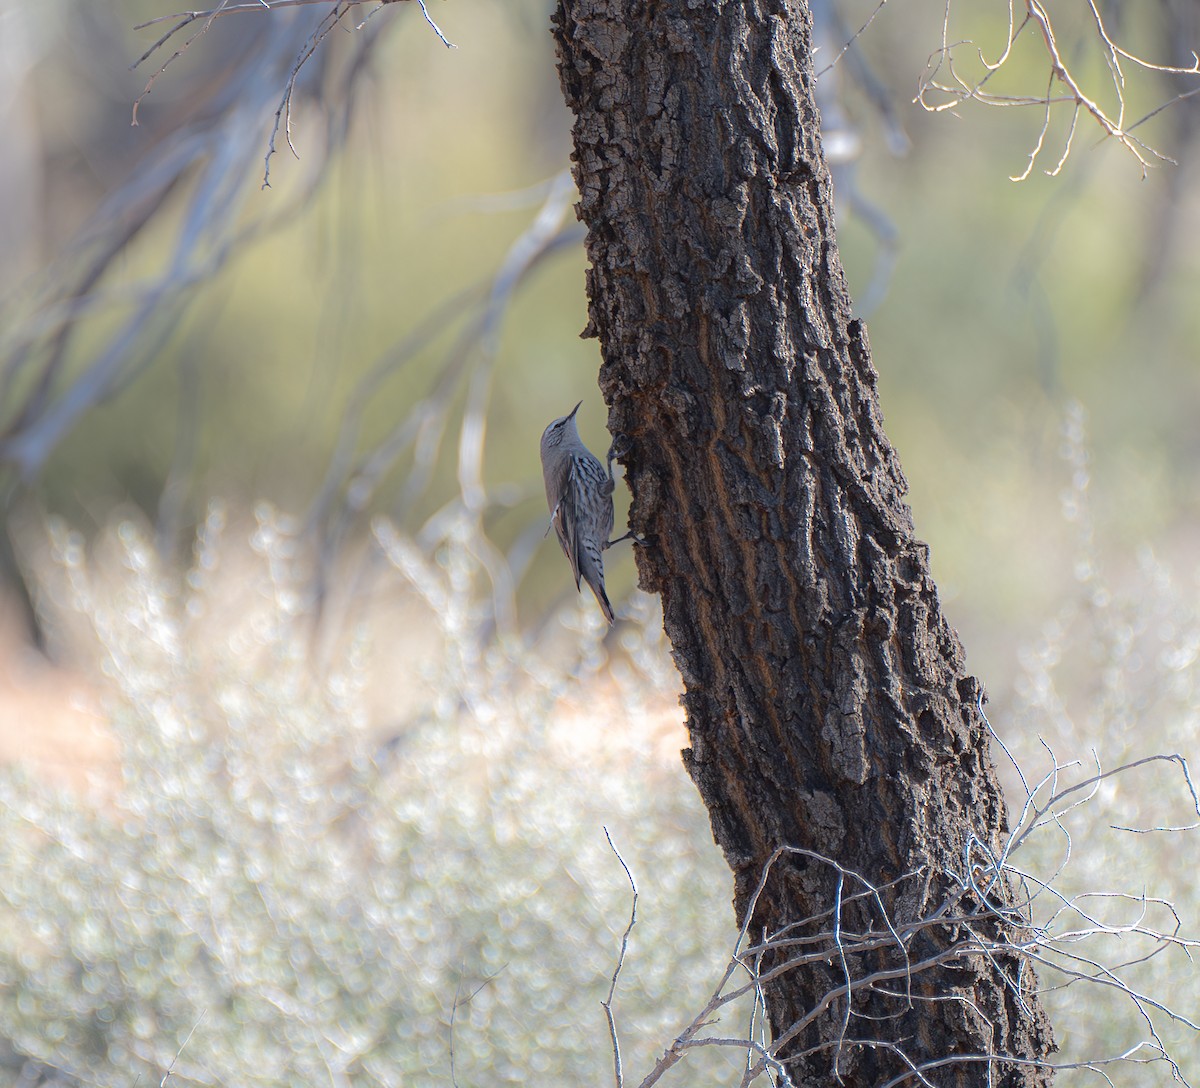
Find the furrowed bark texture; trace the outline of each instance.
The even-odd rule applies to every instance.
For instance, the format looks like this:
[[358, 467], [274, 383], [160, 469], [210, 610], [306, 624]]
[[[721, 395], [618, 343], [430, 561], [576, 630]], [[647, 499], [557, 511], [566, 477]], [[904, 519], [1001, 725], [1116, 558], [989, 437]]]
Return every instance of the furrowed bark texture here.
[[[554, 19], [562, 86], [572, 112], [580, 217], [588, 227], [590, 333], [602, 342], [601, 381], [613, 433], [623, 436], [641, 585], [662, 595], [666, 630], [682, 675], [691, 745], [683, 759], [711, 814], [714, 835], [733, 870], [739, 920], [773, 850], [786, 844], [833, 859], [878, 885], [921, 871], [884, 894], [895, 925], [929, 916], [948, 896], [975, 841], [996, 852], [1006, 829], [1005, 805], [989, 754], [977, 680], [965, 673], [961, 646], [941, 611], [924, 544], [915, 539], [900, 464], [883, 431], [866, 333], [853, 315], [835, 243], [830, 181], [819, 144], [806, 10], [800, 0], [562, 0]], [[797, 1084], [881, 1085], [916, 1064], [956, 1055], [1006, 1055], [1029, 1062], [966, 1061], [933, 1069], [926, 1084], [1047, 1084], [1049, 1073], [1035, 1064], [1053, 1049], [1052, 1034], [1031, 988], [1032, 971], [1002, 956], [953, 962], [911, 978], [911, 1000], [874, 995], [829, 1002], [789, 1042], [788, 1069]], [[831, 909], [837, 901], [837, 873], [829, 865], [791, 854], [777, 861], [754, 917], [754, 936]], [[837, 959], [785, 973], [766, 988], [770, 1023], [777, 1039], [812, 1013], [844, 977]], [[926, 929], [911, 945], [912, 958], [936, 954], [956, 938], [950, 925]], [[869, 922], [862, 900], [842, 912], [845, 931]], [[895, 967], [894, 953], [854, 969]], [[863, 891], [850, 878], [841, 895]]]

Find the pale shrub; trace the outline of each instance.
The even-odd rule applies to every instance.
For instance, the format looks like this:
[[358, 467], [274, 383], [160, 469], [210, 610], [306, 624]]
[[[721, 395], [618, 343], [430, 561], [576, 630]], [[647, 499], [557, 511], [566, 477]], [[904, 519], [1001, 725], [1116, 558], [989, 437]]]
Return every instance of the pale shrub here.
[[[639, 918], [616, 1003], [630, 1076], [646, 1066], [702, 1004], [732, 946], [731, 879], [713, 844], [702, 805], [676, 763], [664, 769], [662, 720], [675, 717], [673, 675], [648, 608], [612, 661], [586, 603], [553, 626], [552, 652], [476, 636], [486, 598], [466, 528], [430, 559], [385, 525], [377, 533], [393, 563], [372, 592], [399, 598], [403, 644], [371, 643], [371, 622], [315, 665], [314, 622], [296, 566], [298, 545], [285, 520], [260, 510], [252, 563], [221, 539], [222, 516], [216, 509], [201, 534], [193, 567], [180, 579], [161, 572], [141, 531], [126, 522], [96, 551], [120, 562], [91, 559], [78, 536], [53, 531], [54, 567], [45, 576], [50, 607], [89, 619], [110, 684], [109, 715], [121, 748], [120, 779], [81, 799], [9, 771], [0, 782], [0, 1035], [11, 1042], [13, 1073], [27, 1056], [83, 1084], [157, 1083], [190, 1032], [172, 1076], [215, 1085], [450, 1084], [451, 1009], [457, 1085], [602, 1083], [611, 1076], [612, 1055], [601, 1008], [630, 906], [628, 884], [604, 837], [605, 824], [640, 884]], [[731, 1059], [709, 1050], [686, 1063], [691, 1082], [728, 1081]], [[400, 714], [368, 714], [391, 693]]]
[[[1063, 606], [1046, 621], [1039, 637], [1021, 651], [1017, 698], [998, 726], [1038, 803], [1091, 779], [1104, 778], [1064, 798], [1059, 818], [1045, 818], [1019, 863], [1055, 886], [1038, 897], [1038, 915], [1063, 942], [1052, 959], [1077, 979], [1040, 969], [1046, 1001], [1062, 1050], [1058, 1060], [1068, 1063], [1120, 1054], [1142, 1044], [1133, 1057], [1149, 1061], [1157, 1044], [1170, 1052], [1187, 1080], [1200, 1074], [1200, 970], [1194, 958], [1200, 927], [1200, 894], [1195, 877], [1200, 811], [1190, 770], [1200, 733], [1200, 583], [1195, 566], [1182, 576], [1145, 546], [1130, 569], [1101, 553], [1090, 517], [1091, 482], [1082, 408], [1075, 404], [1068, 409], [1062, 450], [1070, 475], [1062, 499], [1065, 523], [1075, 531], [1074, 583]], [[1126, 1063], [1104, 1067], [1113, 1084], [1134, 1086], [1175, 1081], [1168, 1066]], [[1014, 819], [1025, 796], [1010, 770]], [[1097, 1081], [1095, 1072], [1080, 1072], [1078, 1083]]]

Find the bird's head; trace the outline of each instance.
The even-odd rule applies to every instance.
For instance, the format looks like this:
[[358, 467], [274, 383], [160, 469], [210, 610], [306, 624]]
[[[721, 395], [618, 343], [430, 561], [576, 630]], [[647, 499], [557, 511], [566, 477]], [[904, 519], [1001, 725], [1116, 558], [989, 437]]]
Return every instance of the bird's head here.
[[541, 440], [541, 449], [543, 458], [547, 451], [553, 450], [570, 441], [580, 441], [575, 416], [583, 401], [580, 401], [570, 413], [551, 422], [544, 431]]

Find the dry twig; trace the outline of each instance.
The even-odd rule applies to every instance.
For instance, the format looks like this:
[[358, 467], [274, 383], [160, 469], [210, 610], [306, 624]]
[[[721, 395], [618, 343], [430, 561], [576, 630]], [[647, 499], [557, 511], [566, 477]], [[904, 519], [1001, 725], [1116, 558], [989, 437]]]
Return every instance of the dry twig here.
[[[984, 1025], [990, 1021], [966, 993], [930, 993], [913, 982], [949, 964], [977, 961], [995, 974], [1020, 1006], [1031, 989], [1034, 965], [1046, 976], [1040, 991], [1088, 984], [1123, 995], [1144, 1025], [1146, 1037], [1119, 1053], [1045, 1067], [1089, 1070], [1108, 1080], [1105, 1069], [1117, 1063], [1163, 1064], [1180, 1083], [1188, 1083], [1156, 1024], [1156, 1015], [1199, 1033], [1199, 1023], [1127, 981], [1126, 971], [1173, 948], [1188, 953], [1200, 943], [1182, 934], [1179, 912], [1165, 899], [1121, 892], [1091, 891], [1069, 896], [1055, 886], [1064, 862], [1048, 881], [1017, 867], [1012, 861], [1037, 830], [1064, 829], [1066, 815], [1094, 799], [1101, 782], [1164, 762], [1179, 768], [1193, 809], [1200, 810], [1185, 760], [1176, 755], [1151, 756], [1062, 785], [1063, 776], [1077, 765], [1059, 763], [1051, 753], [1052, 767], [1033, 785], [1021, 774], [1026, 800], [1016, 825], [998, 852], [977, 838], [969, 840], [961, 870], [939, 874], [947, 890], [941, 901], [915, 918], [896, 917], [886, 904], [903, 885], [932, 887], [924, 870], [908, 873], [880, 888], [832, 859], [799, 848], [780, 848], [765, 863], [727, 965], [709, 998], [638, 1085], [651, 1088], [692, 1050], [708, 1046], [742, 1048], [748, 1056], [740, 1088], [766, 1075], [780, 1085], [790, 1086], [786, 1062], [828, 1052], [834, 1080], [840, 1080], [843, 1054], [857, 1050], [887, 1050], [904, 1069], [885, 1083], [891, 1088], [911, 1082], [932, 1087], [934, 1070], [986, 1065], [990, 1072], [1032, 1063], [1027, 1058], [998, 1052], [948, 1055], [917, 1062], [900, 1043], [849, 1030], [852, 1025], [880, 1018], [860, 1007], [868, 998], [895, 1003], [897, 1015], [917, 1001], [957, 1001]], [[832, 906], [747, 946], [748, 929], [773, 867], [783, 856], [796, 856], [832, 870], [834, 890]], [[754, 1030], [765, 986], [791, 971], [832, 967], [835, 983], [792, 1024], [769, 1042]], [[747, 997], [753, 1004], [749, 1031], [741, 1037], [705, 1033], [723, 1011]], [[1143, 949], [1114, 964], [1082, 950], [1090, 943], [1113, 937], [1143, 942]], [[834, 1035], [798, 1053], [788, 1049], [813, 1022], [837, 1010]], [[909, 955], [918, 936], [934, 928], [959, 935], [948, 944], [918, 959]], [[1130, 905], [1135, 914], [1124, 920], [1104, 919], [1090, 904]], [[611, 1008], [616, 975], [605, 1006], [616, 1047]], [[845, 910], [852, 902], [860, 908], [851, 927]], [[1012, 886], [1026, 890], [1023, 900], [1011, 903]], [[1165, 916], [1166, 926], [1153, 924], [1155, 913]], [[1017, 963], [1015, 974], [1003, 965]]]
[[604, 827], [604, 833], [609, 846], [624, 871], [631, 888], [631, 909], [629, 921], [622, 935], [618, 956], [606, 998], [601, 1003], [604, 1010], [609, 1030], [614, 1059], [615, 1088], [624, 1088], [622, 1061], [613, 1005], [617, 983], [624, 964], [631, 933], [636, 923], [638, 892], [636, 883], [628, 866], [614, 844], [608, 829]]
[[[931, 54], [914, 100], [931, 113], [951, 110], [968, 101], [995, 107], [1034, 107], [1042, 111], [1042, 124], [1024, 170], [1012, 177], [1014, 181], [1027, 180], [1043, 152], [1055, 107], [1063, 106], [1070, 110], [1070, 120], [1056, 164], [1043, 172], [1053, 177], [1059, 174], [1068, 160], [1081, 113], [1090, 116], [1106, 137], [1114, 139], [1135, 157], [1144, 175], [1157, 162], [1175, 163], [1170, 158], [1132, 134], [1135, 127], [1163, 109], [1197, 92], [1179, 93], [1132, 125], [1125, 120], [1129, 91], [1123, 61], [1144, 72], [1165, 75], [1200, 76], [1200, 57], [1192, 53], [1193, 64], [1185, 67], [1154, 63], [1118, 45], [1107, 29], [1095, 0], [1086, 0], [1094, 40], [1108, 72], [1116, 108], [1103, 106], [1097, 96], [1084, 90], [1084, 80], [1077, 74], [1086, 64], [1067, 61], [1051, 16], [1041, 0], [1020, 0], [1024, 15], [1017, 21], [1017, 0], [1008, 0], [1008, 28], [1003, 47], [995, 60], [989, 60], [983, 48], [971, 40], [951, 40], [952, 0], [947, 0], [943, 21], [941, 46]], [[988, 87], [995, 76], [1009, 65], [1021, 35], [1036, 37], [1048, 66], [1046, 91], [1039, 95], [993, 93]], [[972, 56], [977, 71], [968, 76], [956, 58], [965, 53]], [[1054, 93], [1057, 85], [1066, 93]]]

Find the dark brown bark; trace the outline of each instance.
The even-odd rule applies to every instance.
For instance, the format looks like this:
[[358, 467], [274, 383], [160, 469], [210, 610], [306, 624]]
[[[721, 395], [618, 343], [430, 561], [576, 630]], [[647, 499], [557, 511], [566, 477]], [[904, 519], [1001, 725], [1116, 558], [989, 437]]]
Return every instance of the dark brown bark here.
[[[683, 758], [710, 811], [714, 834], [735, 874], [735, 907], [740, 918], [772, 852], [785, 844], [828, 857], [880, 886], [919, 869], [884, 895], [889, 917], [898, 927], [928, 916], [949, 898], [965, 911], [973, 899], [954, 890], [972, 839], [997, 852], [1006, 830], [1005, 805], [991, 760], [978, 683], [964, 671], [962, 646], [941, 611], [924, 544], [915, 539], [900, 464], [884, 433], [865, 328], [853, 315], [835, 243], [830, 181], [819, 144], [806, 9], [800, 0], [561, 0], [555, 24], [564, 94], [573, 113], [579, 216], [588, 227], [590, 334], [600, 338], [610, 429], [623, 436], [641, 585], [663, 597], [665, 624], [683, 680], [691, 746]], [[789, 1070], [798, 1085], [832, 1084], [833, 1061], [845, 1084], [879, 1086], [906, 1069], [897, 1047], [916, 1064], [956, 1055], [993, 1054], [1017, 1060], [984, 1062], [940, 1066], [928, 1075], [934, 1084], [1044, 1084], [1051, 1074], [1035, 1064], [1054, 1048], [1050, 1029], [1029, 985], [1012, 956], [964, 958], [912, 977], [912, 1003], [875, 994], [857, 996], [847, 1025], [845, 1001], [835, 1000], [789, 1043]], [[777, 862], [755, 914], [753, 932], [773, 931], [834, 906], [837, 872], [827, 864], [791, 854]], [[845, 973], [835, 962], [788, 971], [766, 989], [770, 1022], [777, 1039], [820, 1003]], [[924, 928], [909, 946], [914, 960], [951, 946], [961, 935], [950, 925]], [[843, 911], [846, 930], [880, 924], [880, 912], [863, 899]], [[860, 974], [897, 963], [895, 949], [849, 964]], [[1003, 937], [1006, 928], [992, 914], [989, 934]], [[1002, 881], [992, 899], [1013, 895]]]

